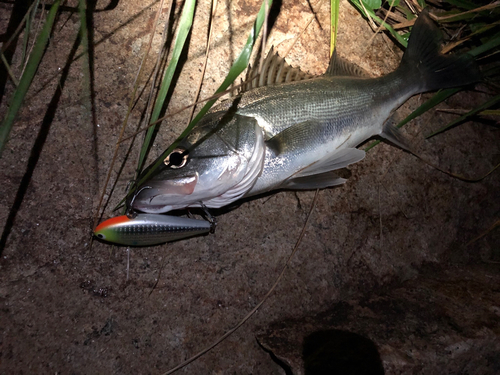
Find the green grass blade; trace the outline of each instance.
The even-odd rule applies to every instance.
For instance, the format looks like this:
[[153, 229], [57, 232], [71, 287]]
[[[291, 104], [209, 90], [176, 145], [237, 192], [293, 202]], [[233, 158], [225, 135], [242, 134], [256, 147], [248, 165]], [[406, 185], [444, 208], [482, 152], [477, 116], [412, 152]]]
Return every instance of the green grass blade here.
[[410, 121], [421, 115], [439, 104], [456, 93], [462, 89], [458, 88], [453, 88], [451, 89], [445, 89], [439, 91], [414, 111], [398, 124], [397, 127], [400, 128]]
[[497, 95], [482, 105], [477, 107], [463, 115], [426, 137], [427, 138], [433, 137], [433, 136], [443, 132], [452, 127], [464, 121], [486, 109], [490, 108], [500, 102], [500, 95]]
[[[27, 53], [28, 47], [29, 37], [31, 29], [31, 18], [29, 12], [28, 12], [25, 18], [26, 22], [24, 30], [23, 42], [22, 49], [22, 55], [21, 60], [23, 65], [24, 65]], [[36, 13], [36, 8], [35, 11]]]
[[[216, 91], [214, 95], [225, 91], [246, 68], [248, 66], [251, 54], [255, 43], [264, 22], [265, 16], [265, 2], [263, 2], [246, 43], [239, 55], [231, 67], [229, 72], [224, 81]], [[197, 115], [180, 136], [178, 140], [184, 138], [194, 126], [208, 111], [217, 99], [214, 99], [207, 102]], [[268, 0], [268, 7], [271, 8], [272, 0]], [[168, 152], [164, 152], [165, 157], [171, 150]]]
[[332, 55], [334, 50], [335, 50], [336, 42], [338, 32], [339, 18], [339, 10], [340, 0], [331, 0], [330, 5], [331, 3], [331, 10], [330, 8], [331, 16], [331, 20], [330, 18], [331, 26], [331, 30], [330, 51], [330, 56]]
[[5, 117], [0, 125], [0, 157], [5, 146], [13, 124], [17, 114], [21, 106], [42, 58], [53, 26], [60, 3], [60, 0], [55, 0], [50, 9], [43, 27], [38, 37], [34, 47], [29, 57], [27, 66], [14, 93], [6, 113]]
[[497, 34], [489, 40], [480, 46], [468, 52], [471, 55], [476, 57], [490, 50], [499, 46], [500, 46], [500, 34]]
[[479, 113], [478, 114], [478, 115], [483, 116], [500, 116], [500, 109], [496, 109], [492, 110], [484, 110]]
[[26, 14], [23, 21], [26, 23], [24, 33], [23, 40], [22, 55], [21, 59], [23, 67], [26, 62], [26, 54], [28, 50], [28, 45], [30, 33], [32, 29], [37, 11], [39, 3], [39, 0], [33, 2]]
[[10, 78], [11, 79], [13, 84], [17, 87], [19, 84], [18, 80], [17, 79], [12, 71], [11, 67], [8, 62], [5, 56], [1, 50], [0, 52], [0, 57]]
[[[186, 0], [179, 23], [179, 30], [175, 41], [171, 59], [166, 70], [155, 102], [150, 120], [150, 124], [155, 123], [158, 119], [165, 102], [166, 97], [170, 88], [172, 79], [178, 64], [179, 59], [185, 44], [186, 40], [191, 28], [193, 20], [196, 0]], [[149, 127], [144, 139], [139, 158], [137, 169], [137, 174], [138, 176], [143, 167], [150, 144], [154, 133], [158, 125]]]
[[[264, 22], [265, 14], [265, 2], [263, 2], [246, 43], [239, 55], [231, 67], [229, 72], [224, 81], [216, 91], [215, 94], [225, 91], [244, 70], [248, 65], [254, 45]], [[165, 150], [155, 162], [152, 168], [148, 172], [135, 186], [140, 186], [154, 172], [163, 161], [166, 156], [172, 151], [185, 136], [187, 136], [196, 123], [205, 115], [217, 99], [214, 99], [207, 102], [205, 105], [178, 138], [170, 147]], [[267, 0], [269, 9], [272, 7], [272, 0]]]
[[350, 0], [351, 4], [353, 4], [359, 11], [363, 16], [371, 18], [388, 30], [389, 32], [402, 46], [407, 47], [407, 40], [402, 36], [388, 24], [378, 17], [372, 9], [366, 6], [364, 7], [360, 4], [360, 0]]

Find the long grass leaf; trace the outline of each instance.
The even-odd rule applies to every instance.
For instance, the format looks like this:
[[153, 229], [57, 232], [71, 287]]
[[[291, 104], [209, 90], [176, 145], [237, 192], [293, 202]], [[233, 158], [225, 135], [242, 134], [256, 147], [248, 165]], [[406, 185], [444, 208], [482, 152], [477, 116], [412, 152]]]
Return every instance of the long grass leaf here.
[[19, 110], [20, 110], [21, 106], [42, 58], [53, 26], [60, 3], [60, 0], [55, 0], [50, 9], [43, 27], [38, 37], [35, 45], [29, 57], [27, 66], [14, 93], [6, 114], [5, 117], [0, 125], [0, 158], [5, 146], [13, 124]]
[[[179, 30], [174, 45], [172, 56], [164, 75], [153, 110], [152, 115], [150, 119], [150, 123], [156, 122], [159, 117], [169, 90], [172, 79], [176, 69], [181, 54], [192, 25], [196, 0], [186, 0], [179, 23]], [[137, 173], [139, 173], [143, 166], [152, 138], [153, 134], [157, 127], [157, 125], [149, 128], [146, 134], [138, 161]]]
[[26, 14], [24, 19], [26, 23], [24, 32], [23, 43], [22, 56], [21, 60], [23, 65], [25, 64], [27, 55], [29, 38], [35, 18], [39, 4], [39, 0], [32, 3]]
[[373, 10], [362, 5], [359, 0], [351, 0], [351, 4], [352, 4], [366, 17], [375, 20], [378, 24], [382, 26], [389, 31], [389, 32], [402, 46], [407, 47], [407, 40], [402, 36], [392, 27], [377, 16]]
[[429, 138], [434, 136], [445, 131], [450, 128], [464, 121], [486, 109], [490, 108], [500, 102], [500, 95], [497, 95], [485, 103], [477, 107], [449, 123], [445, 126], [439, 129], [425, 138]]
[[335, 49], [338, 31], [339, 17], [339, 10], [340, 0], [331, 0], [330, 4], [331, 6], [330, 12], [331, 14], [330, 24], [331, 28], [330, 49], [330, 57]]
[[[25, 16], [24, 20], [26, 20], [24, 31], [21, 60], [23, 65], [26, 61], [26, 57], [28, 48], [28, 45], [31, 28], [31, 22], [32, 18], [30, 14], [30, 11], [28, 11]], [[35, 12], [33, 13], [36, 13], [36, 9]]]
[[14, 74], [12, 71], [11, 67], [8, 62], [4, 54], [0, 50], [0, 57], [10, 78], [13, 84], [17, 87], [19, 84], [19, 83]]
[[480, 46], [475, 48], [468, 52], [471, 55], [476, 57], [490, 50], [499, 46], [500, 46], [500, 34], [497, 34], [497, 35], [493, 37], [489, 40]]
[[[32, 11], [34, 7], [38, 6], [38, 2], [34, 3], [32, 3], [32, 4], [28, 9], [25, 15], [19, 24], [14, 32], [12, 33], [7, 41], [3, 43], [0, 49], [1, 52], [5, 51], [10, 45], [13, 41], [20, 33], [27, 19]], [[34, 16], [36, 12], [33, 12]]]

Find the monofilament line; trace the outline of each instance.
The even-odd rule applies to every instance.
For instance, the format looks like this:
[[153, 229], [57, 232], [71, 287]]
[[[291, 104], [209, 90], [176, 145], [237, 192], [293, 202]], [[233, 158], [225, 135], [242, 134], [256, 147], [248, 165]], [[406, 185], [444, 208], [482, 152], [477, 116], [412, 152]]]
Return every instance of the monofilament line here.
[[262, 299], [236, 326], [231, 329], [209, 346], [201, 351], [180, 364], [164, 373], [163, 375], [169, 375], [184, 367], [211, 350], [227, 338], [245, 323], [251, 316], [255, 314], [273, 292], [282, 278], [292, 258], [298, 249], [304, 235], [313, 210], [316, 204], [319, 193], [319, 189], [317, 189], [312, 204], [299, 237], [292, 251], [286, 261], [279, 275], [274, 283], [267, 293]]

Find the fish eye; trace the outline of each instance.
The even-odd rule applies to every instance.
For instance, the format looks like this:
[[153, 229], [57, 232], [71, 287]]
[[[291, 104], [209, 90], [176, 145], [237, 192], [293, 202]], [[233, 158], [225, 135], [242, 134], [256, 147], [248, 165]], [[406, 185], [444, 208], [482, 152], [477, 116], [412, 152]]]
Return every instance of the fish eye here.
[[185, 166], [188, 160], [188, 153], [185, 149], [181, 148], [175, 148], [164, 160], [164, 164], [172, 168], [172, 169], [176, 169], [181, 168]]

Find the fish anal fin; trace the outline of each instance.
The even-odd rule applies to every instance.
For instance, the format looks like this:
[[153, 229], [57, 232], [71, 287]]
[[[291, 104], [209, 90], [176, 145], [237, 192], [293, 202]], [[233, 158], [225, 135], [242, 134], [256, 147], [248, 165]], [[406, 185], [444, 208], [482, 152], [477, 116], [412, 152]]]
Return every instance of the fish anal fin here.
[[357, 65], [346, 60], [337, 55], [336, 48], [331, 55], [329, 66], [326, 71], [324, 75], [337, 76], [349, 76], [366, 77], [370, 77], [368, 73], [363, 69]]
[[382, 132], [380, 136], [388, 141], [393, 144], [408, 152], [412, 152], [412, 148], [409, 141], [407, 139], [398, 128], [391, 123], [389, 120], [385, 125]]
[[338, 176], [334, 171], [327, 172], [310, 176], [293, 178], [285, 181], [280, 187], [280, 188], [292, 190], [306, 190], [321, 189], [338, 185], [344, 184], [347, 180]]

